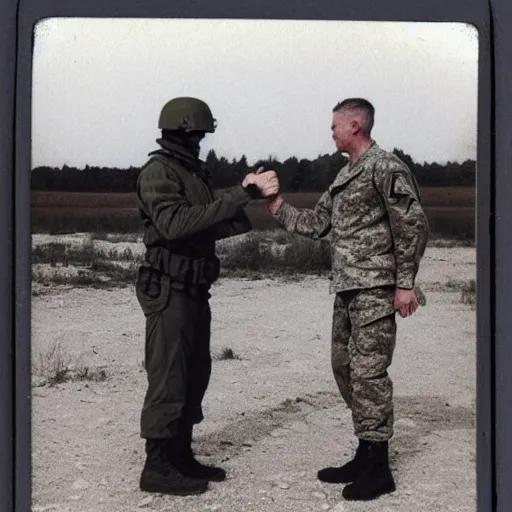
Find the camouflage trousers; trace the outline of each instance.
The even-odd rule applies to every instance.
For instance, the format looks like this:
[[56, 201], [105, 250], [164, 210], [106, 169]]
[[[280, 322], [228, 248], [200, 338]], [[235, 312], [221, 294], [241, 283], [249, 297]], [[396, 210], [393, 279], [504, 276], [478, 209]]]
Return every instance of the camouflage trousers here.
[[396, 341], [396, 322], [394, 304], [395, 287], [381, 287], [373, 289], [352, 290], [345, 292], [337, 293], [334, 304], [332, 332], [332, 349], [331, 356], [333, 373], [341, 395], [351, 410], [355, 434], [358, 438], [369, 441], [387, 441], [393, 436], [393, 385], [387, 371], [391, 363]]

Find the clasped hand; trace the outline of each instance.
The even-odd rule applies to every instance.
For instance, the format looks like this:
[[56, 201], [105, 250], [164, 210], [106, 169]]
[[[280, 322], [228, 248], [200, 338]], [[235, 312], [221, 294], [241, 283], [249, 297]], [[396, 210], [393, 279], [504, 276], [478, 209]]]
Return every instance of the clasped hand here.
[[257, 186], [263, 197], [271, 197], [277, 195], [279, 191], [279, 183], [276, 172], [271, 170], [265, 172], [263, 167], [261, 167], [254, 173], [249, 173], [242, 182], [242, 186], [246, 187], [251, 184]]

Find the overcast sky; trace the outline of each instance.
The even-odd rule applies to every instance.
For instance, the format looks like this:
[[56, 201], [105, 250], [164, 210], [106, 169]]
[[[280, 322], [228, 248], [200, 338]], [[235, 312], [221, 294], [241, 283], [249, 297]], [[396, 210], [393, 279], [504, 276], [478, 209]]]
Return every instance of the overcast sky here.
[[42, 21], [36, 29], [33, 76], [33, 137], [32, 168], [41, 165], [82, 167], [89, 165], [125, 167], [142, 165], [156, 145], [158, 116], [162, 105], [175, 96], [196, 96], [208, 102], [218, 122], [217, 132], [206, 137], [201, 155], [204, 159], [209, 148], [230, 159], [245, 154], [250, 164], [271, 155], [283, 160], [291, 156], [312, 159], [335, 150], [330, 131], [333, 106], [346, 97], [367, 97], [377, 109], [373, 136], [384, 149], [402, 148], [417, 161], [442, 162], [476, 158], [477, 114], [478, 34], [468, 25], [452, 24], [314, 21], [58, 19]]

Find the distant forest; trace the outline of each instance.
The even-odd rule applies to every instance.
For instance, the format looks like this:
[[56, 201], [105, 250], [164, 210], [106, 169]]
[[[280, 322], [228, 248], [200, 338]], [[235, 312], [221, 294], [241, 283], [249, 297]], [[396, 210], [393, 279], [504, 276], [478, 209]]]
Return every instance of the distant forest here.
[[[320, 192], [326, 189], [348, 159], [338, 152], [321, 156], [314, 160], [289, 158], [282, 162], [272, 158], [257, 161], [253, 166], [249, 167], [245, 156], [229, 161], [223, 157], [218, 158], [214, 150], [210, 150], [205, 161], [212, 174], [213, 188], [223, 188], [240, 183], [245, 175], [261, 165], [278, 173], [282, 192]], [[33, 169], [31, 179], [32, 190], [83, 192], [127, 193], [134, 192], [140, 168], [132, 167], [125, 169], [86, 166], [84, 170], [66, 166], [61, 169], [42, 166]], [[395, 148], [393, 152], [409, 166], [421, 187], [475, 186], [475, 160], [467, 160], [463, 162], [449, 162], [444, 165], [433, 163], [418, 163], [400, 149]]]

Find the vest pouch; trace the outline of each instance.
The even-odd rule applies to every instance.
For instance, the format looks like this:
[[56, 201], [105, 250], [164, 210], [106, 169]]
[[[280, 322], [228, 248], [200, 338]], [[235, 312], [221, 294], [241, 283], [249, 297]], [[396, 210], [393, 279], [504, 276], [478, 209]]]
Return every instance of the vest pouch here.
[[217, 257], [209, 258], [195, 258], [173, 253], [165, 249], [161, 249], [158, 259], [158, 267], [174, 281], [191, 286], [210, 285], [217, 280], [220, 272], [220, 262]]
[[220, 272], [220, 263], [218, 258], [212, 259], [201, 258], [192, 261], [191, 270], [191, 283], [195, 285], [210, 285], [217, 280]]
[[150, 267], [142, 266], [139, 270], [136, 285], [136, 296], [143, 312], [147, 316], [151, 314], [159, 313], [164, 310], [168, 303], [170, 294], [170, 277]]

